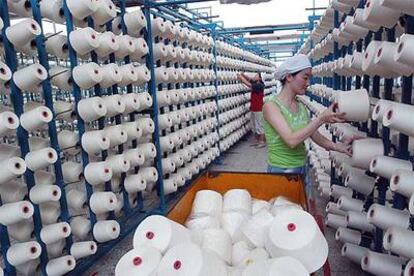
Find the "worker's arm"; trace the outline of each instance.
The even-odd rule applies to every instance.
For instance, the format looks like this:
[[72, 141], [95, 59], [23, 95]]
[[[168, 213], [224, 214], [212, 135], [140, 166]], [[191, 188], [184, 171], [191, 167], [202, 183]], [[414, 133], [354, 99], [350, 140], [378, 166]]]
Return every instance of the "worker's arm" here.
[[281, 113], [279, 109], [275, 104], [269, 102], [264, 104], [263, 111], [264, 118], [276, 131], [280, 135], [283, 140], [290, 148], [294, 148], [312, 135], [322, 124], [327, 123], [332, 123], [343, 122], [344, 113], [338, 114], [333, 112], [333, 106], [326, 110], [319, 116], [314, 119], [305, 127], [295, 132], [292, 131], [284, 118]]
[[251, 83], [247, 80], [243, 74], [238, 74], [237, 76], [240, 81], [246, 86], [249, 88], [253, 87], [252, 86]]
[[344, 153], [350, 156], [351, 156], [350, 150], [346, 144], [340, 143], [335, 143], [328, 139], [324, 136], [318, 131], [315, 131], [311, 136], [312, 139], [315, 143], [329, 151], [336, 151]]

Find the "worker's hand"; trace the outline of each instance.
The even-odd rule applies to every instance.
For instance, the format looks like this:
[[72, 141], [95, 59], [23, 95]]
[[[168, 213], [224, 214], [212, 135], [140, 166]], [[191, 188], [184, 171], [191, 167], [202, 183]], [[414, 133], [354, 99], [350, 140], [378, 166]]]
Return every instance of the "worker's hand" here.
[[352, 148], [349, 146], [345, 144], [341, 143], [335, 143], [334, 146], [334, 151], [340, 152], [345, 154], [349, 156], [350, 157], [352, 157]]
[[353, 141], [366, 138], [367, 137], [356, 135], [352, 135], [354, 136], [349, 136], [343, 139], [342, 142], [347, 145], [351, 145], [353, 142]]
[[341, 123], [345, 122], [345, 118], [343, 117], [347, 114], [345, 113], [338, 113], [334, 112], [335, 106], [335, 104], [332, 104], [331, 106], [322, 113], [321, 112], [320, 118], [323, 124], [324, 123]]

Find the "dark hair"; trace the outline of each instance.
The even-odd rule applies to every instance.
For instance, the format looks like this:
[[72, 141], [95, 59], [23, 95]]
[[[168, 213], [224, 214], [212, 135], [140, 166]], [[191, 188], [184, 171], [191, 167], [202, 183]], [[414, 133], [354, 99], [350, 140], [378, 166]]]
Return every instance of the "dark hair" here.
[[262, 79], [261, 72], [258, 72], [259, 78], [261, 81]]
[[[281, 80], [280, 81], [283, 87], [284, 84], [285, 86], [286, 81], [286, 77]], [[291, 75], [294, 77], [299, 73], [302, 71], [303, 70], [295, 72], [293, 73], [288, 74]]]

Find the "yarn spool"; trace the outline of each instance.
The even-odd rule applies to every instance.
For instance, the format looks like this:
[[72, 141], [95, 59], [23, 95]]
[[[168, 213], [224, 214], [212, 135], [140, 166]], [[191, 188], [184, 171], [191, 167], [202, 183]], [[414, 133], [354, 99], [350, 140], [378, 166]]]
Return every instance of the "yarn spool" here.
[[78, 112], [80, 117], [86, 122], [90, 122], [98, 119], [106, 115], [107, 110], [104, 101], [99, 97], [93, 97], [91, 98], [83, 99], [79, 101], [78, 106]]
[[93, 155], [105, 150], [109, 149], [110, 145], [110, 143], [109, 139], [105, 136], [103, 131], [101, 130], [98, 130], [94, 131], [88, 131], [83, 134], [81, 140], [81, 144], [83, 149], [89, 154]]
[[70, 255], [66, 255], [68, 256], [64, 256], [49, 260], [49, 261], [46, 266], [46, 271], [48, 275], [63, 275], [71, 271], [75, 268], [76, 264], [76, 261], [74, 257]]
[[48, 76], [46, 69], [40, 64], [33, 64], [18, 70], [13, 74], [13, 80], [18, 88], [24, 91], [37, 92], [41, 83], [45, 80]]
[[50, 244], [55, 243], [62, 239], [64, 239], [70, 235], [71, 233], [71, 228], [69, 224], [65, 222], [61, 222], [59, 223], [51, 224], [43, 227], [40, 232], [40, 236], [42, 241], [46, 244]]
[[126, 172], [130, 169], [130, 165], [129, 161], [125, 158], [123, 154], [119, 154], [117, 155], [113, 155], [108, 157], [105, 161], [107, 164], [111, 169], [114, 175], [116, 175]]
[[126, 122], [122, 124], [123, 127], [127, 133], [127, 140], [130, 141], [138, 139], [142, 137], [142, 130], [141, 130], [135, 120], [132, 122]]
[[138, 95], [134, 93], [128, 93], [130, 94], [126, 94], [122, 95], [123, 101], [125, 104], [125, 109], [124, 114], [128, 114], [137, 111], [139, 111], [140, 107], [140, 103]]
[[79, 20], [82, 20], [92, 14], [95, 13], [98, 7], [98, 2], [88, 1], [80, 1], [82, 2], [75, 0], [67, 0], [66, 2], [67, 6], [73, 17]]
[[83, 241], [81, 242], [77, 242], [73, 243], [70, 249], [70, 254], [76, 259], [78, 259], [83, 258], [88, 256], [93, 255], [96, 253], [98, 247], [95, 241]]
[[89, 27], [85, 28], [79, 29], [70, 32], [69, 36], [69, 40], [72, 47], [76, 52], [79, 55], [83, 56], [98, 48], [100, 46], [99, 35], [95, 30]]
[[138, 36], [142, 29], [147, 27], [147, 22], [145, 18], [145, 16], [141, 10], [136, 10], [136, 11], [125, 13], [123, 18], [126, 26], [128, 30], [128, 33], [135, 37]]
[[128, 136], [127, 138], [127, 133], [123, 126], [121, 125], [112, 125], [114, 126], [109, 126], [104, 128], [103, 131], [103, 135], [107, 137], [109, 139], [110, 147], [112, 147], [120, 145], [126, 142], [127, 142]]
[[89, 220], [88, 219], [81, 216], [79, 216], [71, 219], [70, 224], [72, 231], [73, 235], [74, 235], [81, 240], [87, 239], [86, 238], [88, 234], [91, 229], [91, 224]]
[[97, 215], [106, 213], [114, 210], [117, 204], [117, 200], [116, 195], [112, 192], [94, 192], [91, 197], [89, 201], [89, 205], [92, 211]]
[[52, 185], [48, 185], [36, 184], [36, 185], [32, 187], [30, 191], [29, 196], [30, 199], [33, 203], [38, 204], [51, 201], [57, 201], [60, 199], [61, 195], [61, 191], [59, 187], [60, 186]]
[[112, 1], [110, 0], [104, 0], [98, 3], [96, 11], [92, 14], [92, 16], [95, 24], [99, 25], [103, 25], [109, 21], [116, 17], [116, 7]]
[[86, 63], [79, 65], [74, 68], [72, 72], [73, 78], [76, 84], [82, 89], [88, 89], [92, 87], [101, 82], [103, 77], [100, 69], [99, 65], [93, 62], [89, 62], [91, 63]]
[[132, 37], [128, 35], [122, 35], [118, 37], [119, 44], [119, 48], [116, 52], [115, 50], [115, 56], [117, 59], [121, 59], [134, 53], [135, 49], [135, 45]]
[[46, 34], [47, 39], [45, 42], [46, 51], [50, 54], [62, 59], [64, 59], [68, 58], [69, 49], [67, 36], [59, 34]]
[[41, 34], [41, 28], [39, 24], [34, 20], [30, 18], [31, 19], [25, 19], [16, 24], [10, 26], [6, 28], [5, 33], [8, 40], [16, 47], [21, 47], [29, 43], [33, 39], [37, 36]]
[[0, 183], [2, 184], [14, 179], [18, 177], [23, 174], [26, 170], [26, 165], [23, 159], [22, 159], [18, 157], [8, 157], [10, 158], [5, 160], [0, 163]]
[[18, 266], [30, 261], [33, 260], [37, 259], [40, 255], [42, 250], [40, 245], [39, 243], [34, 241], [29, 241], [31, 242], [16, 243], [10, 246], [6, 254], [7, 260], [10, 264], [14, 266]]
[[69, 183], [78, 182], [82, 180], [83, 178], [83, 167], [81, 163], [70, 161], [66, 162], [62, 164], [62, 169], [63, 179], [65, 183]]
[[103, 65], [101, 68], [101, 72], [103, 76], [105, 76], [100, 83], [101, 88], [107, 88], [119, 83], [122, 79], [122, 76], [118, 65], [114, 63], [110, 63], [110, 64]]
[[100, 242], [101, 243], [109, 241], [118, 238], [118, 237], [120, 233], [120, 226], [118, 222], [114, 220], [105, 220], [103, 221], [99, 221], [94, 225], [93, 230], [93, 235], [96, 241]]
[[92, 162], [88, 164], [85, 168], [84, 173], [85, 178], [88, 183], [92, 185], [98, 185], [105, 182], [110, 180], [112, 177], [112, 172], [111, 168], [107, 165], [107, 163], [103, 161], [104, 162]]
[[139, 174], [131, 174], [133, 175], [128, 175], [125, 179], [124, 184], [125, 190], [130, 194], [144, 191], [146, 187], [146, 182], [144, 178]]
[[140, 166], [144, 164], [145, 159], [144, 155], [140, 149], [138, 148], [134, 148], [136, 149], [129, 149], [124, 152], [124, 155], [125, 159], [129, 161], [132, 168], [133, 167]]
[[53, 164], [57, 161], [58, 155], [57, 157], [57, 153], [53, 148], [49, 147], [47, 148], [46, 148], [34, 151], [31, 151], [25, 155], [25, 160], [28, 169], [34, 171], [48, 167], [48, 166]]
[[125, 104], [121, 95], [117, 94], [113, 95], [102, 97], [102, 99], [106, 107], [107, 111], [106, 116], [108, 117], [112, 117], [121, 114], [125, 111]]
[[119, 50], [119, 44], [117, 36], [112, 32], [105, 32], [101, 34], [98, 37], [99, 46], [94, 50], [98, 57], [103, 59], [108, 57], [111, 54]]

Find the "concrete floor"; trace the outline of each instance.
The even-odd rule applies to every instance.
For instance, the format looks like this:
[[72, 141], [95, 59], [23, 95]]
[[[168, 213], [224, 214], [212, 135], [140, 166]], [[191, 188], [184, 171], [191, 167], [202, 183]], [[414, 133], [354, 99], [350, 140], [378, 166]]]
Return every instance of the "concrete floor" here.
[[[267, 167], [266, 160], [267, 148], [258, 149], [249, 145], [255, 141], [252, 135], [239, 142], [232, 148], [225, 153], [221, 161], [221, 165], [215, 165], [211, 166], [211, 170], [231, 171], [254, 172], [265, 172]], [[329, 228], [325, 228], [325, 236], [329, 245], [329, 263], [332, 276], [347, 276], [366, 275], [359, 266], [342, 257], [340, 252], [342, 244], [336, 241], [334, 237], [335, 231]], [[124, 239], [105, 256], [86, 272], [85, 275], [114, 275], [114, 271], [116, 264], [123, 254], [124, 254], [132, 248], [132, 239], [133, 233]], [[326, 200], [321, 198], [317, 195], [315, 199], [318, 212], [324, 217], [325, 213]], [[315, 275], [323, 275], [322, 271], [318, 271]]]

